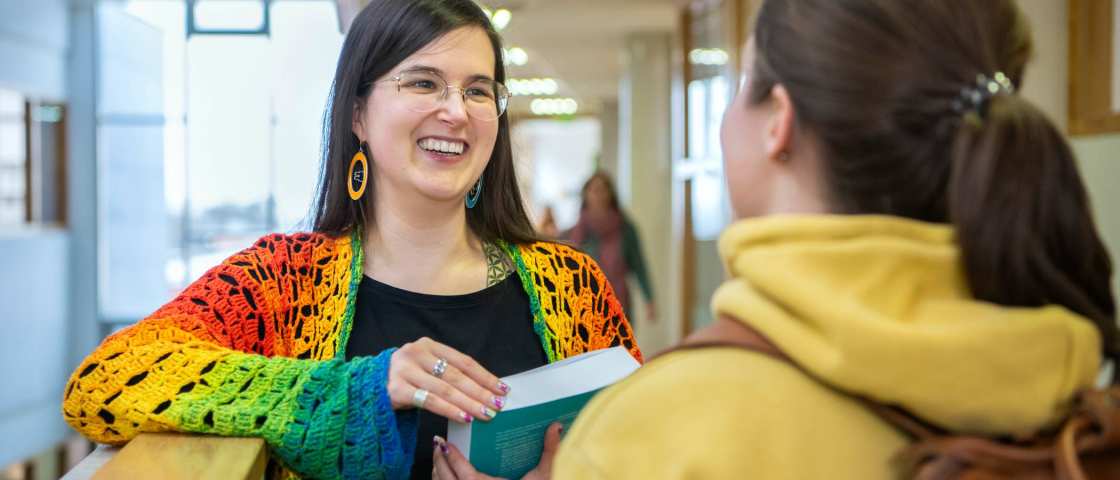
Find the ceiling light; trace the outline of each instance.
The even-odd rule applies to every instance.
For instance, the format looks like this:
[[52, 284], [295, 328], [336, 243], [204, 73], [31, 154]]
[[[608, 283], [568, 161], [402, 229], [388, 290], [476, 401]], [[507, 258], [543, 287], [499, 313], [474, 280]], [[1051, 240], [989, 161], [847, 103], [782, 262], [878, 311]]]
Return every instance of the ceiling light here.
[[512, 18], [512, 13], [507, 9], [502, 8], [502, 9], [495, 10], [491, 16], [491, 21], [497, 31], [502, 31], [509, 23]]
[[531, 102], [530, 109], [533, 114], [540, 115], [571, 115], [578, 112], [578, 104], [576, 100], [571, 98], [546, 98], [544, 99], [536, 99]]
[[509, 49], [503, 49], [503, 56], [506, 64], [508, 65], [523, 66], [527, 64], [528, 60], [528, 55], [526, 51], [519, 47], [514, 47]]
[[692, 50], [689, 54], [689, 59], [692, 64], [703, 65], [711, 65], [715, 66], [724, 65], [728, 62], [729, 56], [724, 50], [716, 48], [700, 48]]
[[551, 78], [533, 78], [527, 79], [511, 78], [506, 80], [506, 85], [512, 95], [519, 96], [528, 96], [553, 95], [557, 93], [559, 88], [558, 82]]

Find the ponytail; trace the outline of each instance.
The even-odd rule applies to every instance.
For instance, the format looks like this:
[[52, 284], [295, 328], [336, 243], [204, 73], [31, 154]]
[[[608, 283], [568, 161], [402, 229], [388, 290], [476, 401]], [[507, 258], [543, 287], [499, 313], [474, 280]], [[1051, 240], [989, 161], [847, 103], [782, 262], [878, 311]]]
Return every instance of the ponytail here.
[[956, 230], [968, 282], [975, 298], [1003, 305], [1030, 307], [1056, 303], [1092, 320], [1102, 335], [1103, 355], [1116, 365], [1120, 355], [1120, 339], [1111, 287], [1112, 263], [1097, 232], [1087, 194], [1068, 143], [1041, 111], [1019, 96], [1006, 94], [993, 96], [986, 104], [986, 114], [971, 112], [963, 116], [951, 147], [952, 171], [948, 189], [949, 218]]

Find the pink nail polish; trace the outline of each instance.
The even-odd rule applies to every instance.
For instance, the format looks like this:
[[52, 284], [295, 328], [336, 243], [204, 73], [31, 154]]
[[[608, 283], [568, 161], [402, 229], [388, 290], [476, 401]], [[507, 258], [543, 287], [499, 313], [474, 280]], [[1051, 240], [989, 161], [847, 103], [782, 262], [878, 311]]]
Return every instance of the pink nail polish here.
[[446, 444], [447, 443], [441, 442], [439, 445], [440, 451], [441, 449], [442, 454], [447, 455], [449, 452], [449, 450]]
[[460, 415], [464, 423], [471, 423], [474, 419], [472, 416], [464, 412], [461, 412]]
[[492, 402], [499, 410], [503, 408], [505, 403], [505, 399], [503, 397], [499, 397], [495, 396]]
[[504, 393], [508, 393], [510, 389], [508, 385], [503, 382], [499, 382], [498, 386], [500, 390]]

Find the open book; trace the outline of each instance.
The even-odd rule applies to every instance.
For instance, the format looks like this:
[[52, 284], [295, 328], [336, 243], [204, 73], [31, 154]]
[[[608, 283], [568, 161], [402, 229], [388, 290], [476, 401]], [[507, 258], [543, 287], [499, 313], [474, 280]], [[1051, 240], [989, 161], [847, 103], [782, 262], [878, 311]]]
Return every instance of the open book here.
[[543, 446], [544, 433], [551, 423], [560, 421], [567, 429], [585, 404], [600, 390], [624, 378], [639, 367], [639, 363], [621, 346], [586, 353], [528, 371], [501, 378], [510, 388], [506, 406], [491, 422], [473, 422], [467, 425], [449, 422], [448, 440], [464, 454], [478, 471], [490, 475], [508, 478], [520, 478], [537, 465]]

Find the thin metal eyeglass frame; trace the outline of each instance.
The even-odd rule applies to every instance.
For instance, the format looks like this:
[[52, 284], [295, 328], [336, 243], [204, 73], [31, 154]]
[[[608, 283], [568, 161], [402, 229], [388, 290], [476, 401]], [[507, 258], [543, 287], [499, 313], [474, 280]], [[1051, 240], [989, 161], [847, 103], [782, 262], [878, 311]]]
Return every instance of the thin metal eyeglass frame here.
[[[495, 80], [490, 80], [495, 84], [500, 86], [507, 91], [504, 96], [500, 96], [494, 99], [499, 110], [498, 115], [492, 118], [485, 118], [471, 117], [484, 121], [497, 121], [508, 109], [508, 101], [511, 96], [508, 92], [508, 88], [501, 83]], [[465, 89], [462, 87], [452, 85], [438, 75], [434, 75], [443, 83], [444, 87], [439, 97], [439, 103], [447, 101], [451, 89], [455, 89], [463, 102], [464, 108], [467, 104]], [[406, 71], [395, 76], [371, 82], [371, 85], [374, 85], [391, 81], [396, 83], [398, 93], [403, 89], [400, 82]], [[428, 113], [439, 108], [438, 104], [435, 108], [425, 111], [417, 111], [420, 113]], [[470, 110], [466, 108], [463, 109], [470, 115]]]

